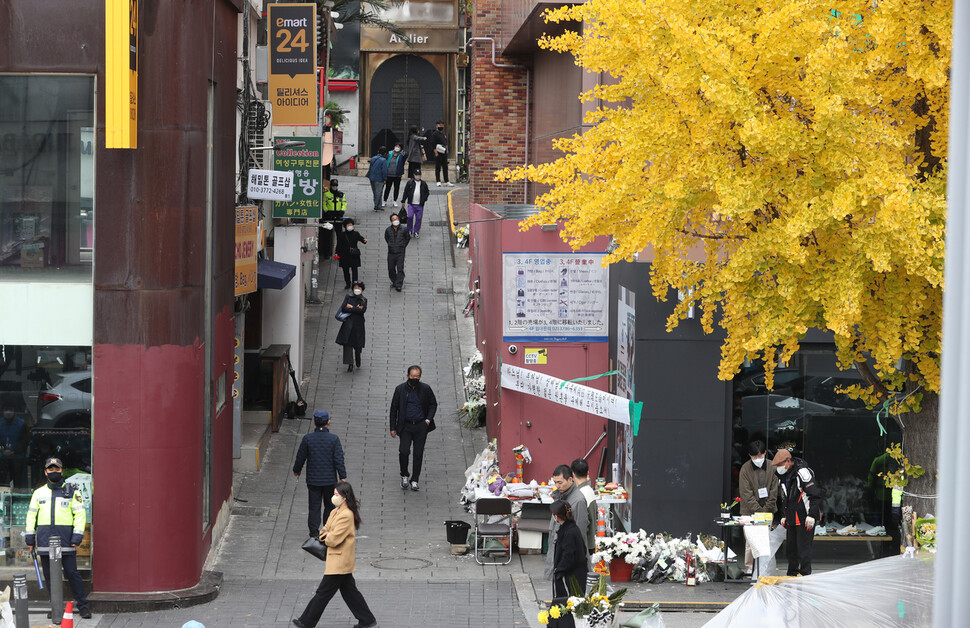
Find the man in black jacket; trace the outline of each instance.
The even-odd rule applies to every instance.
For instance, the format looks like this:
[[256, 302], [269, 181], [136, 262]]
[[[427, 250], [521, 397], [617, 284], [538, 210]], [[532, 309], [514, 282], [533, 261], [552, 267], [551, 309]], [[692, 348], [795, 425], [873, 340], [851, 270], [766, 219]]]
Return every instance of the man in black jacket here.
[[327, 410], [316, 410], [313, 416], [315, 430], [303, 436], [292, 471], [295, 477], [300, 477], [304, 463], [307, 463], [307, 484], [309, 500], [308, 528], [310, 537], [317, 537], [321, 524], [321, 503], [324, 504], [323, 523], [334, 508], [330, 498], [338, 481], [346, 481], [347, 474], [344, 463], [344, 456], [341, 443], [338, 437], [329, 431], [330, 417]]
[[780, 516], [779, 523], [786, 528], [786, 552], [788, 560], [787, 576], [810, 575], [815, 527], [820, 517], [821, 492], [813, 472], [802, 459], [792, 456], [788, 449], [780, 449], [773, 458], [772, 465], [780, 476], [778, 496]]
[[[420, 366], [414, 365], [407, 369], [407, 381], [397, 386], [393, 394], [390, 409], [390, 434], [393, 439], [400, 436], [399, 453], [401, 480], [401, 488], [418, 491], [425, 442], [428, 433], [436, 429], [434, 418], [437, 407], [437, 402], [431, 387], [420, 381], [422, 371]], [[409, 474], [408, 470], [409, 456], [413, 444], [413, 472]]]
[[419, 234], [423, 216], [424, 206], [429, 197], [430, 192], [427, 183], [422, 180], [421, 170], [416, 170], [405, 186], [404, 192], [402, 197], [406, 205], [408, 218], [407, 222], [410, 235], [413, 238], [419, 238]]
[[408, 229], [401, 225], [399, 214], [395, 213], [390, 215], [391, 225], [386, 228], [384, 236], [387, 244], [387, 263], [389, 279], [393, 288], [399, 292], [402, 290], [403, 283], [405, 276], [404, 268], [405, 252], [410, 240]]

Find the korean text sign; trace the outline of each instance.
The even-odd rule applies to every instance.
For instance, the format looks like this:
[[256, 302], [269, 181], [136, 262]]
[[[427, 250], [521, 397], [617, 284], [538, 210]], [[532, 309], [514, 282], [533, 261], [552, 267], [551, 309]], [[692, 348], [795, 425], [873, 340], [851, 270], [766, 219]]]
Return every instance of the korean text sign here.
[[235, 296], [254, 292], [257, 287], [257, 246], [259, 234], [258, 229], [258, 211], [255, 205], [236, 207], [235, 236]]
[[274, 201], [273, 218], [322, 218], [322, 174], [321, 137], [294, 137], [289, 139], [305, 142], [303, 147], [276, 150], [274, 158], [274, 168], [278, 171], [293, 171], [294, 185], [292, 200], [286, 202]]
[[316, 3], [287, 4], [271, 3], [268, 7], [269, 96], [273, 106], [273, 126], [296, 125], [317, 125], [316, 60]]
[[610, 393], [579, 384], [562, 380], [542, 373], [507, 364], [502, 364], [501, 379], [501, 387], [507, 389], [531, 395], [578, 410], [606, 418], [627, 425], [631, 424], [630, 401]]
[[608, 340], [608, 300], [609, 280], [608, 269], [602, 267], [603, 255], [598, 253], [509, 252], [503, 254], [503, 342], [533, 341], [546, 342], [604, 342]]

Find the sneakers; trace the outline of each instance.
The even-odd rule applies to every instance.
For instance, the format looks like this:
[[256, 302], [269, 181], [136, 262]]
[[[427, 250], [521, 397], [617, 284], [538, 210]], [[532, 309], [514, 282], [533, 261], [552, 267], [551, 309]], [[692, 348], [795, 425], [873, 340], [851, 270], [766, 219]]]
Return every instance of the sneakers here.
[[419, 233], [417, 232], [416, 231], [413, 235], [414, 238], [418, 239], [419, 237]]
[[445, 185], [449, 187], [454, 187], [454, 183], [448, 182], [447, 181]]
[[84, 607], [79, 610], [80, 617], [84, 619], [92, 619], [92, 614], [88, 607]]
[[441, 187], [442, 184], [438, 181], [437, 180], [435, 184], [436, 186], [437, 187]]
[[419, 485], [417, 481], [412, 481], [410, 484], [410, 490], [416, 492], [420, 491]]
[[401, 476], [401, 486], [402, 490], [407, 490], [409, 487], [409, 477], [407, 476]]

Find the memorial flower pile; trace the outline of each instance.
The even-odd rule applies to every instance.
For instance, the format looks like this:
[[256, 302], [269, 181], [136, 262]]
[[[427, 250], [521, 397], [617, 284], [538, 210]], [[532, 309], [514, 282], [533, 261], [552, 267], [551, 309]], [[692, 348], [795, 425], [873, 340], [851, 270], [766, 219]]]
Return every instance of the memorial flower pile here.
[[579, 587], [575, 580], [570, 581], [569, 586], [574, 595], [570, 596], [564, 604], [552, 605], [548, 611], [543, 611], [538, 614], [538, 620], [540, 624], [549, 625], [550, 618], [557, 619], [569, 614], [579, 618], [585, 618], [587, 625], [591, 628], [607, 627], [611, 625], [627, 589], [621, 589], [611, 594], [607, 595], [605, 576], [601, 575], [597, 586], [585, 597], [581, 596]]
[[647, 557], [650, 543], [648, 534], [641, 529], [634, 533], [617, 533], [610, 537], [597, 538], [596, 550], [591, 559], [595, 564], [601, 561], [609, 562], [614, 559], [621, 559], [630, 564], [636, 565], [641, 563]]
[[455, 233], [457, 240], [457, 248], [466, 248], [468, 245], [468, 241], [470, 233], [470, 229], [468, 224], [457, 229]]

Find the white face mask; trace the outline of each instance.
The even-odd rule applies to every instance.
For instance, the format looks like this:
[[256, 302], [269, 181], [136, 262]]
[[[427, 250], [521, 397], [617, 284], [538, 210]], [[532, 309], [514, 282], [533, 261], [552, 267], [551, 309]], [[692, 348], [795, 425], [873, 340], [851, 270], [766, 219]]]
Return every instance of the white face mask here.
[[345, 501], [343, 497], [339, 495], [333, 495], [331, 498], [331, 502], [334, 506], [338, 507]]
[[14, 417], [14, 412], [12, 411], [4, 411], [3, 414], [4, 418], [5, 418], [9, 419]]
[[776, 468], [776, 472], [781, 476], [785, 474], [787, 472], [787, 468], [783, 466]]
[[400, 221], [399, 220], [395, 220], [391, 222], [392, 226], [396, 227], [400, 225]]
[[752, 462], [756, 467], [761, 468], [764, 464], [765, 460], [764, 456], [760, 458], [752, 458]]
[[358, 288], [353, 290], [353, 293], [358, 296], [362, 294], [363, 290]]
[[345, 228], [347, 232], [354, 231], [354, 226], [352, 225], [347, 225]]
[[398, 153], [401, 152], [401, 148], [399, 147], [395, 147], [394, 149], [394, 153]]

